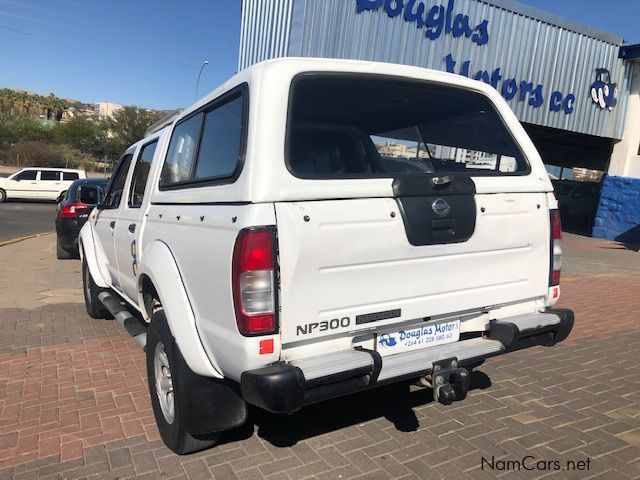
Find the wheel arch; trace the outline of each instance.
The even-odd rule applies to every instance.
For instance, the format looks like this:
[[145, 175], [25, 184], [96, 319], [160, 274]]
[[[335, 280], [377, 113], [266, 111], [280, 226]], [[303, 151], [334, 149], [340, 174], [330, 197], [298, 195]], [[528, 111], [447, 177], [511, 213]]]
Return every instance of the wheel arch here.
[[161, 303], [164, 310], [169, 328], [185, 360], [194, 373], [204, 376], [219, 378], [224, 378], [215, 356], [205, 351], [195, 320], [195, 315], [177, 264], [169, 246], [160, 240], [155, 240], [146, 248], [140, 267], [138, 278], [138, 303], [146, 322], [151, 319], [153, 307], [153, 297]]

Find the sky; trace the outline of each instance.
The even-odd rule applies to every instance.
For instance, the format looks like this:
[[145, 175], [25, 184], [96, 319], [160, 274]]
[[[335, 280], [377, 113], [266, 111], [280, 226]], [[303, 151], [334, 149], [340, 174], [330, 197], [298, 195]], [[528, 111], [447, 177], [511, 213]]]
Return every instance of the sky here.
[[[240, 26], [240, 0], [0, 0], [0, 87], [18, 88], [42, 94], [54, 93], [61, 98], [72, 98], [89, 103], [105, 101], [150, 108], [169, 109], [188, 106], [194, 102], [196, 81], [200, 67], [206, 59], [209, 63], [204, 69], [200, 80], [199, 97], [210, 91], [236, 72]], [[623, 37], [633, 43], [640, 43], [640, 0], [521, 0], [527, 4]]]

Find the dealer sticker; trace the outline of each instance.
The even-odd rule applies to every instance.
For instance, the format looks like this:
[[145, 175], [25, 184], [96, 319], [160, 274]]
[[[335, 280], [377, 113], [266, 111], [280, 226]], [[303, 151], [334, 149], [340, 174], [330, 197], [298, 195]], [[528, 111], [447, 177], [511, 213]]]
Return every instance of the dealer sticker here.
[[459, 340], [460, 332], [460, 320], [455, 320], [426, 325], [376, 335], [376, 350], [383, 356], [390, 355], [432, 346], [454, 342]]

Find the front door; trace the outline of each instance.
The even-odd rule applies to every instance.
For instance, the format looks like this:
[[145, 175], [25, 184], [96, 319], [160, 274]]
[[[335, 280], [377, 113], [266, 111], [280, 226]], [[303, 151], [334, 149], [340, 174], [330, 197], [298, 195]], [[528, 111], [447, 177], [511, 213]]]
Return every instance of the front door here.
[[37, 180], [38, 172], [37, 170], [24, 170], [9, 178], [7, 184], [7, 196], [10, 198], [22, 198], [27, 199], [36, 198], [37, 188], [38, 184]]
[[119, 274], [120, 290], [129, 300], [136, 301], [137, 297], [138, 247], [137, 242], [143, 226], [142, 218], [145, 211], [145, 193], [151, 165], [158, 142], [157, 138], [142, 146], [139, 151], [128, 188], [127, 200], [122, 202], [115, 228], [115, 248]]
[[104, 201], [100, 204], [100, 208], [96, 217], [94, 226], [97, 236], [95, 240], [99, 267], [104, 278], [108, 280], [113, 288], [120, 289], [120, 284], [116, 258], [115, 243], [115, 230], [119, 212], [121, 207], [127, 173], [133, 157], [133, 153], [126, 153], [121, 159], [117, 165], [107, 189]]

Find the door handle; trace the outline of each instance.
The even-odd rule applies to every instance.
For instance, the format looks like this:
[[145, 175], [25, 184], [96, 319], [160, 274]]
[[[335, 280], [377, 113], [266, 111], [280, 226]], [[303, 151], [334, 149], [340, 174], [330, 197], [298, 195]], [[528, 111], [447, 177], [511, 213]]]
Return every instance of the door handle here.
[[109, 223], [111, 229], [114, 229], [115, 227], [116, 222], [115, 221], [111, 221], [110, 224]]
[[128, 229], [130, 233], [134, 233], [136, 228], [136, 224], [129, 224]]

